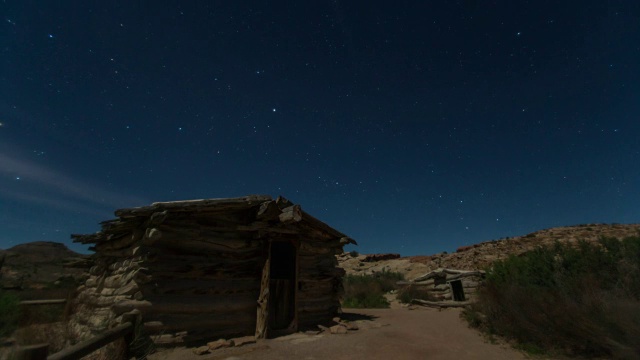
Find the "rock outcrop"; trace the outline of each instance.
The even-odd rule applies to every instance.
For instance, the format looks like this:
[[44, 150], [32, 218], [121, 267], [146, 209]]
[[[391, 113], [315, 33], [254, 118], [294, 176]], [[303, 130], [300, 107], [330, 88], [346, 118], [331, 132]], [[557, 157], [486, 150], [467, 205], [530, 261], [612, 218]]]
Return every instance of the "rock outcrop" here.
[[91, 266], [91, 257], [71, 251], [67, 246], [61, 243], [45, 241], [39, 241], [21, 244], [5, 250], [0, 250], [0, 259], [5, 259], [0, 267], [0, 287], [7, 289], [34, 289], [67, 287], [73, 289], [86, 278], [86, 270]]
[[602, 237], [610, 237], [621, 238], [640, 235], [640, 224], [584, 224], [575, 226], [559, 227], [542, 230], [522, 236], [482, 242], [477, 244], [459, 247], [455, 253], [444, 252], [427, 256], [415, 256], [381, 260], [371, 262], [366, 260], [368, 255], [359, 255], [355, 257], [345, 253], [337, 257], [341, 267], [345, 269], [348, 274], [369, 274], [382, 271], [391, 271], [403, 273], [407, 280], [411, 280], [437, 269], [442, 268], [465, 270], [480, 270], [488, 267], [497, 260], [504, 259], [511, 255], [518, 255], [534, 249], [540, 246], [550, 245], [557, 241], [560, 242], [575, 243], [580, 240], [587, 241], [596, 241]]
[[366, 262], [375, 262], [385, 260], [389, 260], [396, 259], [400, 258], [400, 254], [391, 253], [388, 253], [384, 254], [372, 254], [366, 255], [363, 261]]

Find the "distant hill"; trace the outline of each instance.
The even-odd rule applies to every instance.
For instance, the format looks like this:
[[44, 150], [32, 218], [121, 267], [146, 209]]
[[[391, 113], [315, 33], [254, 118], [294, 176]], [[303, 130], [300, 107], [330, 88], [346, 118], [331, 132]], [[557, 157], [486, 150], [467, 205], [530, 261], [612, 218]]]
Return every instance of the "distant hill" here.
[[364, 274], [384, 270], [402, 272], [408, 280], [440, 267], [447, 268], [469, 270], [482, 269], [487, 267], [496, 260], [503, 259], [511, 255], [517, 255], [534, 249], [540, 246], [552, 244], [556, 241], [573, 243], [579, 240], [590, 241], [596, 241], [602, 237], [608, 237], [623, 238], [633, 236], [640, 236], [640, 224], [582, 224], [582, 225], [559, 227], [541, 230], [526, 235], [483, 242], [473, 245], [461, 247], [454, 253], [442, 253], [425, 256], [413, 256], [396, 259], [371, 262], [364, 261], [367, 255], [361, 255], [354, 257], [347, 253], [338, 256], [339, 264], [350, 274]]
[[4, 262], [0, 272], [0, 285], [6, 289], [39, 289], [61, 287], [72, 287], [83, 278], [87, 267], [91, 265], [90, 256], [77, 253], [69, 249], [62, 243], [40, 241], [21, 244], [5, 250], [0, 250], [0, 259], [4, 258]]

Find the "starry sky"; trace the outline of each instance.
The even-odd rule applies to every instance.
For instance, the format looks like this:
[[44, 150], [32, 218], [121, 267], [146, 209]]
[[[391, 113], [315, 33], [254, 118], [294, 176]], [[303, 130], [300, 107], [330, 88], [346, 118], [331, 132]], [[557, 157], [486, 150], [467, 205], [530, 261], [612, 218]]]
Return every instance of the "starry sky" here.
[[112, 1], [108, 2], [5, 0], [0, 7], [0, 248], [41, 240], [64, 242], [77, 252], [87, 249], [70, 243], [70, 233], [92, 233], [99, 229], [98, 222], [113, 218], [113, 210], [163, 201], [265, 194], [285, 196], [311, 214], [358, 241], [360, 253], [396, 252], [405, 255], [430, 254], [492, 239], [521, 235], [548, 227], [589, 223], [635, 223], [640, 221], [640, 7], [639, 1], [228, 1]]

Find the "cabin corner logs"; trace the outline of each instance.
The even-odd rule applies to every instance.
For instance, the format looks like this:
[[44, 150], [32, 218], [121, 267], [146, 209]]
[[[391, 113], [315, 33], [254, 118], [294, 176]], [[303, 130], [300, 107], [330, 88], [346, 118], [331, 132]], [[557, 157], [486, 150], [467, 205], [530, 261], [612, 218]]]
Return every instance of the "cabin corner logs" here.
[[251, 335], [261, 338], [294, 331], [329, 321], [339, 311], [344, 270], [338, 267], [335, 255], [342, 253], [344, 245], [356, 242], [311, 216], [284, 198], [273, 199], [269, 196], [252, 195], [239, 198], [197, 200], [155, 203], [149, 206], [116, 210], [117, 219], [102, 222], [100, 232], [87, 235], [71, 235], [75, 242], [90, 244], [95, 252], [95, 263], [85, 284], [80, 287], [76, 302], [77, 310], [71, 322], [74, 333], [82, 338], [90, 337], [122, 322], [124, 317], [134, 309], [140, 312], [145, 331], [156, 344], [175, 344], [224, 337]]
[[485, 272], [481, 270], [459, 270], [455, 269], [439, 268], [424, 275], [416, 278], [410, 281], [401, 281], [398, 285], [411, 286], [419, 286], [429, 291], [430, 295], [436, 300], [434, 301], [413, 300], [413, 302], [423, 305], [437, 307], [459, 307], [467, 305], [476, 300], [478, 287], [484, 280], [485, 276]]

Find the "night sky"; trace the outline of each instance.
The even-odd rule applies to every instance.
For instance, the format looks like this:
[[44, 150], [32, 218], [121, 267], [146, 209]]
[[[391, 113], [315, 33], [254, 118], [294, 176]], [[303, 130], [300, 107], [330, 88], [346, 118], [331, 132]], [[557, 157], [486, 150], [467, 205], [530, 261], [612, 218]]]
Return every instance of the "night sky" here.
[[285, 196], [311, 214], [358, 241], [360, 253], [397, 252], [403, 255], [429, 254], [492, 239], [521, 235], [548, 227], [589, 223], [639, 223], [640, 217], [640, 1], [192, 1], [5, 1], [0, 8], [0, 248], [41, 240], [64, 242], [75, 250], [87, 249], [70, 243], [70, 233], [92, 233], [119, 208], [147, 205], [151, 202], [264, 194]]

